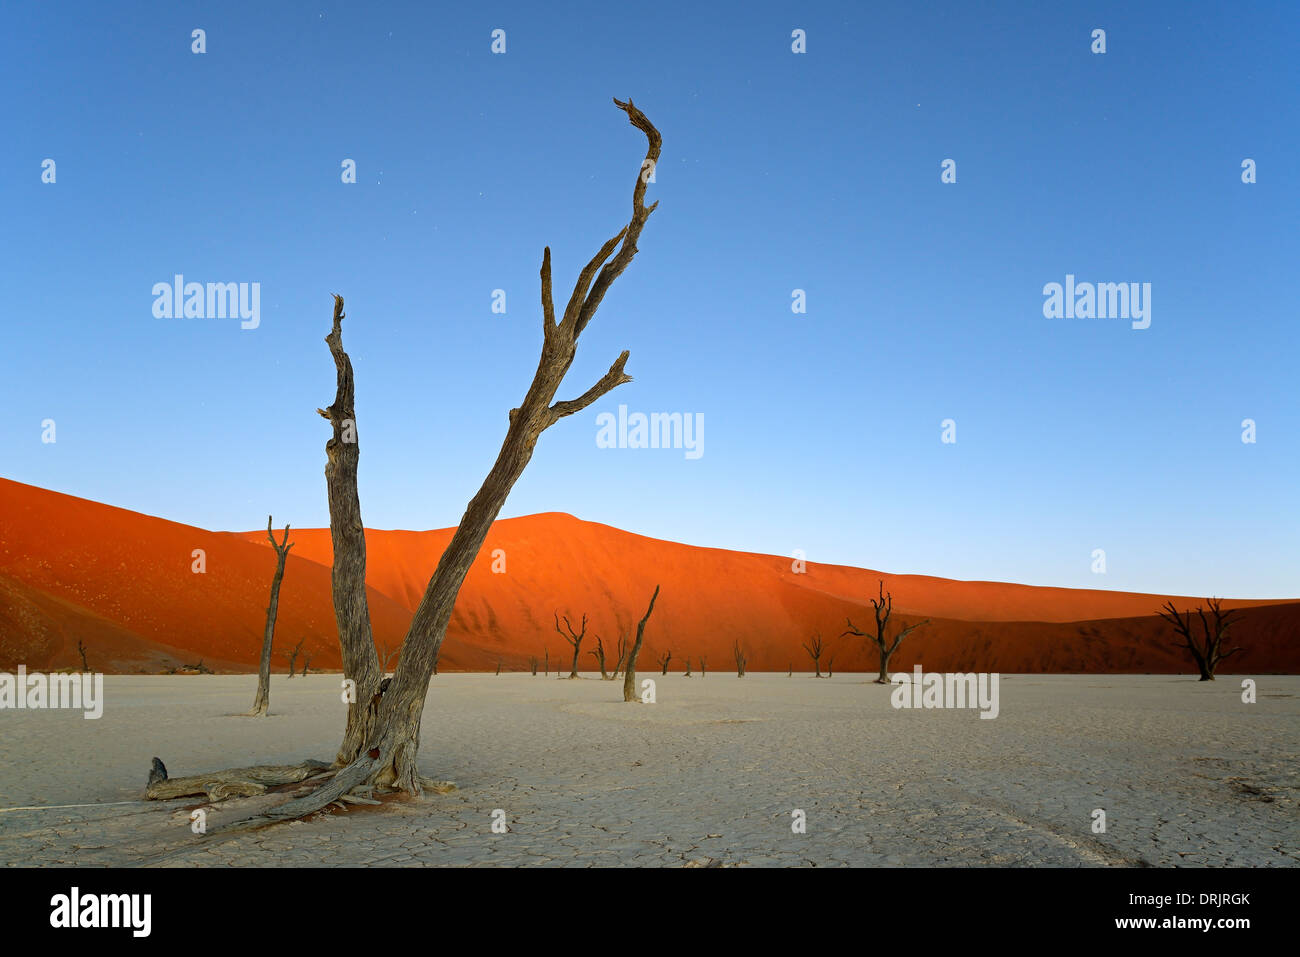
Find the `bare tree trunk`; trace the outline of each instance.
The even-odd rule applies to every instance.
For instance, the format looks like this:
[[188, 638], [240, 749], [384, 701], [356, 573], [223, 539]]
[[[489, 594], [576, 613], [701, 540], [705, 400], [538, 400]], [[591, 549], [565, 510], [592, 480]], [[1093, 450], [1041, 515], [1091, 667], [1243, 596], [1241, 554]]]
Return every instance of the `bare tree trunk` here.
[[315, 651], [308, 653], [304, 653], [304, 665], [301, 674], [303, 677], [307, 676], [311, 662], [315, 656]]
[[737, 666], [738, 677], [744, 677], [747, 660], [747, 656], [741, 647], [737, 638], [733, 643], [733, 657]]
[[334, 763], [342, 767], [356, 759], [368, 737], [377, 713], [368, 706], [383, 677], [373, 638], [366, 591], [366, 544], [357, 488], [359, 449], [355, 408], [355, 385], [352, 364], [342, 344], [341, 323], [345, 317], [343, 297], [335, 295], [332, 329], [326, 339], [336, 366], [336, 398], [328, 409], [317, 411], [332, 424], [332, 437], [326, 442], [327, 462], [325, 469], [333, 553], [332, 572], [332, 595], [341, 652], [344, 678], [355, 682], [355, 700], [348, 704], [344, 736]]
[[83, 673], [89, 673], [90, 670], [88, 665], [85, 646], [82, 640], [78, 638], [77, 645], [77, 649], [81, 660]]
[[252, 709], [247, 713], [251, 716], [265, 716], [269, 707], [269, 692], [271, 659], [278, 606], [278, 600], [288, 552], [294, 546], [288, 541], [290, 525], [286, 524], [282, 542], [277, 542], [272, 532], [272, 517], [268, 516], [268, 537], [277, 554], [277, 562], [272, 584], [264, 631], [264, 636], [260, 659], [258, 684]]
[[636, 694], [636, 662], [643, 643], [645, 626], [652, 612], [659, 593], [659, 587], [657, 584], [646, 613], [638, 624], [635, 641], [628, 655], [624, 675], [623, 702], [633, 702], [639, 700]]
[[[381, 704], [378, 729], [369, 737], [370, 747], [355, 760], [360, 780], [416, 794], [422, 792], [417, 763], [420, 723], [431, 671], [441, 645], [460, 586], [511, 489], [530, 460], [542, 432], [562, 418], [582, 410], [619, 385], [631, 380], [623, 370], [630, 353], [624, 350], [601, 379], [577, 399], [552, 402], [575, 357], [578, 340], [616, 278], [622, 274], [637, 252], [636, 242], [656, 204], [643, 205], [647, 180], [660, 155], [663, 140], [657, 130], [631, 101], [614, 103], [627, 113], [630, 122], [647, 136], [647, 155], [636, 174], [631, 221], [599, 250], [580, 273], [561, 321], [556, 322], [551, 290], [551, 259], [549, 247], [544, 250], [541, 277], [543, 344], [537, 370], [521, 405], [510, 412], [506, 437], [496, 460], [477, 494], [470, 502], [431, 579], [411, 623], [393, 683]], [[339, 772], [344, 783], [353, 776]]]
[[536, 656], [530, 656], [529, 660], [532, 676], [536, 676], [537, 673], [539, 660]]
[[705, 670], [706, 665], [706, 661], [704, 656], [699, 656], [699, 661], [700, 677], [704, 677], [706, 673]]
[[294, 677], [296, 669], [296, 662], [301, 652], [304, 639], [300, 639], [298, 643], [289, 651], [283, 651], [280, 653], [288, 659], [288, 679]]
[[609, 676], [607, 672], [605, 651], [603, 647], [603, 641], [599, 635], [596, 635], [596, 650], [588, 652], [598, 659], [597, 660], [602, 680], [608, 680]]
[[545, 676], [549, 676], [549, 651], [547, 648], [545, 651], [545, 670], [544, 672]]
[[658, 662], [662, 668], [661, 675], [666, 676], [668, 672], [668, 668], [672, 657], [671, 650], [665, 654], [658, 657]]

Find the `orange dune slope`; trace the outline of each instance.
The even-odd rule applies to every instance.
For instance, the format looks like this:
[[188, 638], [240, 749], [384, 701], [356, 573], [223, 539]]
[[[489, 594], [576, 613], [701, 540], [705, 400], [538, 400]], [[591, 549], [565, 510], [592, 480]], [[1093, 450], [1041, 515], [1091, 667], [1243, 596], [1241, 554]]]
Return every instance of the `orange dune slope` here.
[[[713, 673], [730, 670], [733, 644], [747, 650], [750, 670], [811, 670], [811, 661], [800, 646], [817, 630], [827, 641], [837, 671], [874, 670], [875, 650], [861, 638], [841, 637], [847, 617], [866, 630], [879, 579], [893, 593], [896, 621], [932, 620], [909, 637], [891, 663], [896, 668], [1022, 672], [1188, 672], [1191, 665], [1156, 612], [1168, 596], [960, 581], [809, 563], [804, 573], [793, 572], [790, 559], [663, 542], [554, 512], [496, 522], [461, 591], [441, 657], [442, 670], [520, 669], [549, 652], [552, 666], [571, 660], [572, 649], [555, 631], [554, 614], [590, 618], [579, 667], [590, 672], [597, 634], [612, 658], [619, 635], [632, 633], [656, 584], [663, 588], [648, 629], [640, 670], [650, 673], [659, 654], [672, 652], [671, 671], [680, 671], [685, 658]], [[155, 671], [203, 660], [213, 670], [252, 670], [256, 666], [275, 556], [262, 530], [237, 533], [210, 532], [0, 479], [0, 668], [77, 667], [79, 638], [92, 668], [108, 671]], [[367, 530], [368, 582], [377, 643], [396, 648], [452, 531]], [[277, 651], [302, 642], [315, 652], [314, 669], [340, 666], [330, 598], [331, 545], [328, 529], [293, 530], [277, 628]], [[1234, 671], [1296, 673], [1300, 666], [1300, 602], [1227, 602], [1244, 613], [1232, 639], [1248, 649], [1230, 661]], [[192, 572], [194, 549], [204, 550], [206, 573]], [[1198, 599], [1174, 598], [1179, 607], [1194, 607]], [[283, 672], [286, 659], [277, 654], [274, 668]]]

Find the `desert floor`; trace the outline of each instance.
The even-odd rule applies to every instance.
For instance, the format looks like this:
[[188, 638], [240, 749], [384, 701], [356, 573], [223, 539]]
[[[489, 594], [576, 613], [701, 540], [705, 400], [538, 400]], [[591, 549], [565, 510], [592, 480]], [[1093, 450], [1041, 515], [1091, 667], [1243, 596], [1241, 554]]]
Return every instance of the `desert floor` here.
[[[806, 675], [751, 674], [742, 680], [719, 671], [703, 678], [656, 674], [657, 704], [622, 704], [621, 683], [522, 675], [447, 674], [434, 678], [422, 726], [422, 769], [427, 775], [457, 782], [456, 791], [247, 832], [216, 833], [225, 810], [210, 811], [211, 834], [192, 834], [188, 813], [202, 801], [139, 802], [152, 755], [161, 756], [173, 777], [234, 766], [332, 758], [344, 724], [338, 674], [272, 680], [272, 714], [264, 720], [233, 716], [250, 705], [256, 676], [108, 676], [104, 716], [95, 722], [69, 711], [0, 711], [0, 863], [36, 865], [798, 865], [1295, 866], [1300, 863], [1300, 676], [1258, 677], [1258, 702], [1241, 702], [1241, 679], [1222, 675], [1214, 684], [1173, 676], [1002, 676], [999, 718], [981, 721], [975, 711], [894, 710], [886, 688], [857, 673], [819, 680]], [[509, 833], [492, 833], [493, 811], [503, 810]], [[1093, 833], [1093, 810], [1106, 811], [1106, 833]], [[806, 812], [806, 833], [792, 833], [794, 810]], [[50, 805], [131, 803], [60, 809]]]

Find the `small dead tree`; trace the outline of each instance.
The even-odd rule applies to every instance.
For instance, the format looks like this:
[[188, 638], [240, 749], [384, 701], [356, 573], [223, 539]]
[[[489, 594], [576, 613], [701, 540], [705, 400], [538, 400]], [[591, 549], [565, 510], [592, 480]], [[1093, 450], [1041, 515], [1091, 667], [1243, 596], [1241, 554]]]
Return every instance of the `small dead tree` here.
[[879, 653], [879, 673], [875, 683], [889, 684], [888, 665], [890, 658], [905, 637], [913, 631], [929, 623], [928, 619], [909, 626], [900, 620], [901, 629], [890, 644], [887, 639], [888, 628], [892, 612], [892, 594], [883, 591], [883, 580], [879, 580], [879, 598], [868, 599], [873, 608], [876, 625], [876, 630], [874, 636], [860, 630], [846, 617], [848, 627], [841, 636], [869, 637], [875, 644]]
[[685, 670], [684, 677], [692, 677], [691, 661], [688, 656], [685, 660]]
[[642, 647], [645, 627], [652, 612], [661, 586], [656, 586], [645, 615], [638, 624], [635, 641], [628, 654], [624, 676], [623, 698], [624, 702], [640, 701], [636, 693], [636, 662]]
[[667, 676], [669, 664], [672, 658], [671, 650], [657, 655], [657, 661], [661, 668], [661, 675]]
[[823, 640], [820, 632], [815, 632], [809, 641], [801, 645], [814, 661], [815, 669], [815, 677], [821, 678], [820, 661], [821, 657], [825, 649]]
[[833, 677], [833, 664], [835, 656], [833, 652], [827, 657], [827, 678]]
[[272, 583], [264, 630], [264, 635], [260, 658], [258, 683], [253, 706], [247, 714], [251, 716], [265, 716], [269, 706], [269, 692], [272, 648], [278, 609], [279, 594], [288, 552], [294, 545], [288, 541], [290, 525], [286, 524], [282, 541], [277, 542], [272, 530], [272, 516], [268, 515], [267, 536], [278, 557]]
[[700, 677], [704, 677], [706, 673], [705, 671], [706, 663], [705, 657], [702, 655], [698, 656]]
[[391, 665], [394, 658], [400, 655], [401, 648], [400, 644], [390, 650], [390, 647], [386, 641], [379, 644], [379, 655], [381, 663], [381, 669], [386, 677], [391, 671]]
[[747, 659], [747, 655], [737, 639], [733, 644], [733, 656], [737, 669], [738, 677], [744, 677], [746, 672]]
[[628, 655], [628, 636], [626, 632], [621, 632], [617, 644], [617, 660], [614, 668], [611, 674], [611, 678], [616, 678], [619, 673], [624, 670]]
[[495, 673], [499, 676], [501, 672], [502, 666], [502, 661], [499, 657], [497, 664]]
[[545, 668], [544, 675], [549, 677], [549, 649], [545, 649]]
[[281, 655], [287, 658], [289, 663], [288, 672], [288, 677], [291, 679], [295, 674], [297, 660], [301, 653], [302, 647], [305, 639], [300, 639], [298, 643], [291, 649], [287, 651], [281, 651]]
[[79, 638], [77, 641], [77, 649], [81, 660], [83, 673], [89, 673], [90, 670], [87, 662], [86, 649], [83, 641]]
[[573, 652], [570, 679], [575, 679], [579, 678], [578, 669], [578, 663], [581, 644], [585, 636], [588, 622], [587, 616], [584, 612], [581, 622], [580, 630], [574, 630], [567, 615], [563, 618], [565, 631], [560, 628], [560, 617], [556, 611], [555, 616], [555, 630], [573, 647]]
[[596, 649], [588, 653], [596, 657], [600, 671], [602, 680], [608, 680], [609, 676], [607, 672], [605, 650], [603, 647], [603, 641], [599, 635], [595, 635], [596, 643]]
[[793, 671], [792, 661], [788, 666], [788, 677], [792, 677]]
[[1223, 644], [1231, 627], [1242, 620], [1242, 613], [1222, 610], [1222, 599], [1210, 598], [1206, 600], [1210, 612], [1209, 617], [1201, 606], [1196, 607], [1196, 614], [1201, 626], [1200, 637], [1195, 636], [1191, 609], [1180, 615], [1172, 600], [1165, 604], [1159, 614], [1174, 627], [1175, 633], [1181, 640], [1181, 646], [1190, 653], [1198, 668], [1201, 681], [1215, 681], [1215, 670], [1223, 660], [1244, 650], [1241, 646], [1224, 651]]
[[537, 676], [539, 660], [536, 655], [530, 656], [529, 660], [532, 676]]
[[312, 661], [318, 653], [319, 649], [313, 649], [309, 650], [304, 650], [303, 655], [304, 662], [301, 674], [303, 677], [307, 676]]

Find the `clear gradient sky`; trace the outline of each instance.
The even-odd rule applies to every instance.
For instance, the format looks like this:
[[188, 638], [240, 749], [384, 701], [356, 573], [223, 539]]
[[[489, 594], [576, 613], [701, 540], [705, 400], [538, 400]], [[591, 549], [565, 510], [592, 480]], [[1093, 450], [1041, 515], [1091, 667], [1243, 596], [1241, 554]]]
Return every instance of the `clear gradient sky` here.
[[[212, 529], [328, 524], [322, 466], [335, 376], [325, 343], [334, 291], [347, 297], [345, 340], [357, 370], [363, 518], [375, 529], [453, 526], [487, 471], [536, 364], [540, 340], [537, 268], [549, 243], [561, 306], [582, 263], [625, 222], [644, 140], [609, 100], [631, 96], [662, 131], [665, 143], [640, 252], [586, 332], [561, 398], [581, 394], [625, 347], [634, 381], [548, 431], [502, 516], [557, 510], [664, 539], [945, 577], [1238, 597], [1300, 597], [1297, 159], [1300, 155], [1300, 15], [1294, 2], [1258, 3], [331, 3], [7, 3], [0, 18], [3, 346], [0, 350], [0, 476]], [[1043, 318], [1043, 286], [1070, 273], [1082, 280], [1151, 282], [1153, 323]], [[152, 287], [178, 273], [194, 281], [261, 282], [261, 323], [154, 318]], [[705, 451], [598, 449], [596, 416], [623, 403], [632, 411], [703, 413]], [[1106, 29], [1107, 53], [1090, 52], [1092, 29]], [[1242, 159], [1256, 160], [1258, 183], [1241, 183]], [[793, 289], [807, 290], [807, 314], [791, 313]], [[506, 30], [506, 54], [490, 52], [492, 29]], [[939, 182], [946, 158], [957, 161], [957, 184]], [[356, 160], [358, 182], [340, 182], [343, 159]], [[205, 29], [207, 53], [191, 53], [192, 29]], [[791, 53], [793, 29], [807, 31], [807, 53]], [[940, 442], [943, 419], [956, 420], [957, 443]], [[1256, 420], [1258, 442], [1242, 443], [1242, 419]], [[57, 183], [41, 183], [43, 159], [56, 160]], [[57, 443], [40, 442], [45, 418], [56, 420]], [[1091, 572], [1095, 548], [1106, 550], [1107, 574]], [[507, 314], [491, 313], [496, 288], [506, 290]]]

